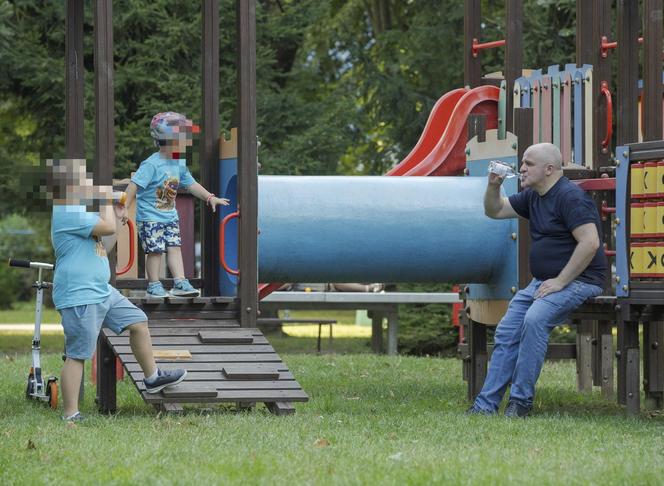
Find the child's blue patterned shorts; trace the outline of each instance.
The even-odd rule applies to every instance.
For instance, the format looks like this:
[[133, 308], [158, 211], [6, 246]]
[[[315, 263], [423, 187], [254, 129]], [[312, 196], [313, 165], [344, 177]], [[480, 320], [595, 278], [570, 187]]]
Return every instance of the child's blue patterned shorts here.
[[168, 247], [181, 247], [181, 240], [178, 222], [162, 223], [156, 222], [142, 221], [138, 223], [139, 237], [144, 253], [164, 253]]

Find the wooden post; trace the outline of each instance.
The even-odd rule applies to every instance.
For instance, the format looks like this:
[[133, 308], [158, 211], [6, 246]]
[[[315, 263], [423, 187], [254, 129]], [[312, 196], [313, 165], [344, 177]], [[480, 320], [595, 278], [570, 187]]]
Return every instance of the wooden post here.
[[[112, 18], [112, 2], [101, 0], [94, 0], [94, 49], [95, 105], [95, 152], [94, 183], [101, 185], [112, 185], [114, 158], [114, 107], [113, 84], [113, 41]], [[97, 345], [97, 356], [99, 361], [97, 381], [97, 396], [99, 410], [103, 412], [111, 412], [115, 410], [116, 404], [116, 391], [115, 360], [112, 350], [101, 336]], [[114, 251], [108, 255], [111, 273], [111, 284], [115, 284], [115, 270], [116, 260]]]
[[472, 49], [473, 39], [480, 41], [481, 33], [480, 25], [481, 23], [481, 0], [464, 0], [464, 85], [471, 88], [479, 86], [481, 82], [481, 56], [473, 57]]
[[[523, 50], [522, 46], [523, 36], [523, 0], [506, 0], [506, 34], [505, 57], [505, 72], [506, 88], [510, 93], [514, 85], [514, 81], [521, 76], [523, 59]], [[513, 126], [513, 96], [506, 96], [506, 122], [505, 126], [509, 131]]]
[[597, 343], [596, 347], [598, 355], [599, 369], [599, 385], [601, 389], [602, 396], [606, 399], [611, 399], [614, 395], [613, 359], [614, 355], [613, 350], [613, 346], [612, 323], [608, 321], [598, 321]]
[[[218, 0], [202, 0], [202, 108], [200, 158], [202, 181], [203, 185], [212, 193], [219, 194], [219, 28], [219, 11]], [[217, 253], [219, 246], [218, 213], [213, 213], [202, 204], [201, 213], [201, 270], [203, 281], [203, 294], [209, 296], [218, 295], [219, 274]]]
[[[644, 68], [643, 73], [644, 83], [642, 108], [644, 117], [643, 136], [643, 142], [662, 139], [662, 70], [663, 0], [644, 0], [643, 8], [644, 16]], [[661, 406], [664, 387], [662, 383], [664, 370], [664, 349], [661, 344], [664, 337], [664, 321], [654, 319], [651, 323], [643, 323], [644, 335], [643, 355], [644, 363], [644, 381], [647, 404], [650, 408]]]
[[[525, 151], [533, 142], [533, 108], [514, 108], [514, 132], [518, 140], [517, 154], [519, 167]], [[530, 236], [529, 229], [529, 222], [519, 217], [518, 224], [518, 277], [519, 289], [525, 288], [529, 283], [532, 278], [529, 267]]]
[[593, 6], [592, 1], [576, 1], [576, 49], [577, 67], [586, 64], [592, 64], [594, 59], [593, 54]]
[[484, 383], [487, 374], [488, 354], [487, 346], [486, 325], [475, 321], [470, 316], [468, 322], [468, 349], [470, 357], [470, 361], [468, 385], [468, 399], [472, 401], [480, 392]]
[[238, 0], [238, 50], [239, 112], [240, 116], [238, 156], [239, 204], [240, 211], [239, 226], [240, 241], [238, 254], [240, 277], [238, 293], [240, 300], [240, 322], [243, 327], [255, 327], [258, 309], [258, 298], [257, 287], [258, 283], [257, 222], [257, 195], [258, 187], [256, 121], [256, 17], [255, 0]]
[[382, 353], [383, 349], [383, 330], [382, 326], [383, 318], [383, 313], [379, 311], [371, 311], [372, 326], [371, 343], [372, 352], [378, 354]]
[[607, 133], [607, 104], [601, 92], [602, 81], [606, 81], [611, 89], [611, 66], [609, 57], [601, 57], [601, 36], [611, 36], [611, 0], [592, 0], [593, 8], [592, 16], [593, 20], [592, 39], [593, 61], [593, 74], [592, 78], [594, 99], [593, 104], [594, 109], [593, 118], [593, 161], [583, 161], [586, 167], [594, 169], [611, 165], [610, 159], [611, 155], [609, 149], [602, 149], [601, 143]]
[[578, 391], [583, 392], [592, 392], [592, 341], [591, 324], [587, 321], [578, 321], [577, 330], [577, 382]]
[[637, 102], [638, 96], [639, 58], [638, 54], [639, 50], [638, 40], [640, 27], [638, 2], [631, 0], [618, 0], [617, 6], [618, 10], [617, 17], [618, 64], [616, 112], [617, 116], [616, 129], [616, 145], [623, 145], [638, 141], [638, 109]]
[[103, 413], [114, 413], [117, 407], [116, 400], [116, 384], [117, 380], [116, 371], [116, 360], [113, 351], [106, 338], [100, 333], [97, 342], [97, 400], [98, 410]]
[[83, 37], [84, 13], [83, 0], [67, 0], [65, 20], [65, 62], [66, 66], [65, 81], [65, 130], [66, 148], [65, 152], [67, 158], [85, 158], [84, 119], [84, 92]]
[[399, 321], [398, 312], [390, 312], [387, 314], [388, 326], [388, 333], [387, 354], [393, 356], [398, 355], [398, 337]]

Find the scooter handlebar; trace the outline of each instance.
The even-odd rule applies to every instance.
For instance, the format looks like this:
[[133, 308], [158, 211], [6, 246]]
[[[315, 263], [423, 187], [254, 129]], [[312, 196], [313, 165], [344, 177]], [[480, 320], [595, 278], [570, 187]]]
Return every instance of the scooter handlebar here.
[[53, 264], [38, 262], [33, 262], [28, 260], [16, 259], [10, 258], [8, 263], [11, 266], [17, 267], [32, 268], [51, 270], [53, 269]]

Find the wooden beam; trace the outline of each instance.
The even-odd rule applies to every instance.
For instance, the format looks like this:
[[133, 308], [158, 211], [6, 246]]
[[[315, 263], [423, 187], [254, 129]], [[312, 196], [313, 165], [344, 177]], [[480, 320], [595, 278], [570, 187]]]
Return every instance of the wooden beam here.
[[643, 102], [642, 106], [644, 118], [643, 137], [644, 141], [663, 139], [662, 128], [662, 43], [663, 21], [663, 0], [644, 0], [643, 10], [644, 14], [644, 28], [643, 32], [644, 42], [644, 60], [643, 75], [644, 79]]
[[113, 40], [112, 17], [112, 2], [104, 0], [95, 0], [94, 7], [94, 58], [95, 80], [95, 119], [96, 141], [94, 179], [96, 184], [111, 185], [114, 160], [114, 106], [113, 83]]
[[67, 158], [85, 158], [84, 119], [84, 92], [83, 37], [84, 11], [83, 0], [67, 0], [65, 20], [65, 62], [66, 66], [65, 79], [65, 134], [66, 144], [65, 153]]
[[481, 56], [473, 57], [472, 47], [474, 38], [481, 41], [481, 31], [480, 27], [481, 21], [481, 4], [480, 0], [464, 0], [464, 85], [471, 88], [478, 87], [481, 83]]
[[256, 15], [255, 0], [238, 0], [237, 5], [238, 62], [239, 102], [239, 114], [238, 179], [239, 183], [238, 192], [240, 213], [239, 224], [239, 236], [240, 240], [238, 256], [240, 273], [238, 295], [240, 299], [240, 319], [242, 327], [255, 327], [258, 309], [258, 294], [257, 289], [258, 279], [257, 228], [257, 188], [258, 184], [256, 124]]
[[[215, 194], [219, 194], [219, 134], [220, 130], [219, 113], [219, 7], [218, 0], [202, 0], [202, 109], [200, 155], [201, 172], [203, 185], [211, 192]], [[218, 213], [212, 213], [204, 205], [201, 209], [201, 254], [203, 286], [203, 294], [209, 296], [219, 295], [218, 286], [219, 275], [217, 254], [219, 246], [218, 224]]]
[[[506, 34], [505, 57], [505, 74], [506, 86], [509, 93], [512, 90], [515, 80], [521, 76], [523, 60], [523, 50], [522, 46], [523, 38], [523, 0], [506, 0]], [[513, 130], [513, 96], [506, 96], [506, 125], [507, 130]]]
[[[520, 167], [524, 152], [533, 142], [533, 108], [514, 108], [514, 132], [518, 140], [517, 158], [519, 167]], [[529, 222], [523, 218], [519, 218], [518, 223], [518, 281], [519, 289], [525, 288], [529, 283], [532, 278], [529, 266], [530, 239]]]
[[639, 51], [640, 47], [638, 43], [639, 31], [639, 12], [638, 3], [631, 0], [618, 0], [617, 7], [617, 46], [618, 64], [616, 112], [617, 118], [616, 129], [616, 145], [623, 145], [636, 142], [638, 138], [638, 112], [637, 101], [638, 95]]
[[593, 105], [594, 109], [593, 126], [593, 161], [584, 161], [586, 167], [596, 169], [613, 164], [610, 160], [610, 147], [603, 150], [601, 143], [607, 133], [607, 104], [601, 92], [602, 81], [607, 81], [609, 89], [612, 89], [610, 56], [602, 57], [601, 52], [601, 36], [611, 37], [611, 14], [612, 0], [592, 0], [593, 10], [592, 14], [593, 20], [592, 40], [593, 74], [592, 78], [593, 86]]
[[594, 59], [593, 54], [593, 5], [591, 1], [576, 1], [576, 51], [577, 67], [586, 64], [592, 64]]

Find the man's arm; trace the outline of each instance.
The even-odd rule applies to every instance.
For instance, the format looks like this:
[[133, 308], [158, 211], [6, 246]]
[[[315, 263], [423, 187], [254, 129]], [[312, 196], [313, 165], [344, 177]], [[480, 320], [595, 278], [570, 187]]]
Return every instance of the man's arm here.
[[518, 215], [511, 205], [508, 198], [501, 196], [500, 189], [503, 179], [496, 174], [490, 173], [489, 175], [487, 187], [484, 197], [484, 207], [486, 216], [487, 216], [493, 219], [505, 219], [518, 217]]
[[600, 241], [597, 229], [594, 223], [585, 223], [574, 229], [572, 233], [577, 242], [575, 249], [568, 262], [556, 278], [548, 280], [542, 283], [534, 298], [542, 297], [550, 293], [556, 292], [563, 289], [584, 271], [593, 259], [600, 245]]

